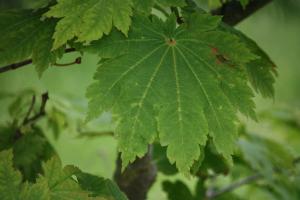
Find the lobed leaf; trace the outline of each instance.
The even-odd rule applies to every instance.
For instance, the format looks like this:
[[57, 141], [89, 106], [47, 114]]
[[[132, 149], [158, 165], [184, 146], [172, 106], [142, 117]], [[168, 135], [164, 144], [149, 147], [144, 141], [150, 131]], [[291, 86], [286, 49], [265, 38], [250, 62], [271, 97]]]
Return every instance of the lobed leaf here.
[[190, 168], [200, 155], [200, 147], [205, 145], [208, 137], [212, 138], [218, 153], [222, 154], [230, 163], [235, 146], [236, 134], [237, 109], [247, 116], [255, 118], [252, 91], [249, 87], [244, 64], [256, 58], [234, 35], [217, 30], [219, 20], [213, 20], [207, 15], [194, 14], [199, 20], [190, 20], [187, 25], [176, 26], [176, 21], [173, 15], [165, 22], [153, 17], [152, 21], [140, 16], [133, 19], [132, 27], [127, 38], [117, 32], [96, 42], [90, 47], [94, 52], [98, 51], [101, 58], [112, 58], [102, 62], [95, 76], [96, 82], [88, 88], [87, 96], [90, 100], [88, 119], [94, 118], [104, 111], [113, 111], [117, 125], [115, 132], [119, 140], [119, 148], [122, 153], [123, 167], [135, 160], [136, 156], [142, 157], [147, 150], [147, 145], [158, 138], [163, 146], [168, 146], [167, 155], [171, 163], [175, 163], [180, 172], [189, 173]]

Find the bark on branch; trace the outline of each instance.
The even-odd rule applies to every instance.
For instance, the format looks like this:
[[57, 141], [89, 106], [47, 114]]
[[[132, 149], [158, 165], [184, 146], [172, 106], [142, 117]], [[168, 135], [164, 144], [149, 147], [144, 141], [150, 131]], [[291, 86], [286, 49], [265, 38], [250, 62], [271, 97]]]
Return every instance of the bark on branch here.
[[126, 194], [129, 200], [145, 200], [148, 192], [151, 187], [155, 181], [157, 173], [157, 169], [155, 165], [152, 161], [152, 148], [150, 145], [148, 152], [143, 158], [138, 159], [128, 166], [122, 174], [121, 169], [121, 158], [119, 153], [117, 161], [117, 167], [115, 173], [114, 178], [116, 182], [119, 186], [122, 191]]
[[211, 14], [215, 15], [219, 15], [223, 16], [223, 22], [227, 23], [229, 25], [233, 26], [237, 24], [245, 19], [250, 16], [258, 10], [262, 8], [271, 2], [273, 1], [271, 0], [252, 0], [244, 9], [241, 5], [239, 1], [235, 0], [224, 3], [220, 8], [211, 11]]

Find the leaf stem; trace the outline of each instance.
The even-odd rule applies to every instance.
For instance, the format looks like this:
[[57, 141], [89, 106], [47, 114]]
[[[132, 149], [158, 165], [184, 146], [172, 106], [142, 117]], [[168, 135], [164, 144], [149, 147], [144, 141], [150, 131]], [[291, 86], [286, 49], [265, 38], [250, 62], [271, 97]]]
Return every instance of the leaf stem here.
[[77, 57], [75, 60], [75, 61], [68, 63], [62, 63], [64, 64], [59, 63], [55, 63], [54, 65], [60, 67], [65, 67], [70, 66], [76, 64], [81, 64], [81, 57]]

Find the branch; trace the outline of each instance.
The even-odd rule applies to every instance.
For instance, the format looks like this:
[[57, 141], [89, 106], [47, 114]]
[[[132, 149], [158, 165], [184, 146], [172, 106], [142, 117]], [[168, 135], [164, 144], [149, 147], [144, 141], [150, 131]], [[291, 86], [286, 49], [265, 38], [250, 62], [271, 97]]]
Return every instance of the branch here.
[[213, 199], [223, 194], [234, 190], [242, 186], [256, 181], [257, 180], [261, 179], [263, 177], [262, 175], [257, 173], [253, 175], [240, 180], [227, 186], [223, 188], [218, 191], [211, 192], [206, 194], [207, 199]]
[[[237, 181], [227, 186], [226, 186], [218, 191], [212, 191], [206, 194], [207, 199], [213, 199], [225, 193], [230, 192], [244, 185], [253, 183], [254, 182], [264, 177], [263, 176], [263, 175], [259, 173], [257, 173], [255, 174]], [[298, 165], [300, 162], [300, 157], [296, 157], [293, 161], [293, 165]]]
[[254, 13], [258, 10], [262, 8], [271, 2], [273, 1], [271, 0], [253, 0], [247, 5], [245, 9], [241, 6], [240, 2], [236, 0], [232, 0], [234, 1], [229, 1], [225, 3], [219, 8], [211, 11], [211, 14], [216, 15], [222, 15], [223, 17], [223, 22], [227, 23], [229, 25], [233, 26], [237, 24]]
[[157, 173], [156, 165], [153, 164], [152, 159], [152, 147], [150, 144], [147, 154], [142, 158], [138, 158], [132, 163], [128, 165], [124, 172], [121, 171], [121, 167], [122, 163], [120, 153], [118, 156], [117, 163], [117, 167], [114, 176], [115, 181], [119, 186], [121, 190], [125, 193], [129, 200], [145, 200], [148, 192], [151, 187], [155, 181]]
[[41, 98], [42, 100], [39, 112], [35, 115], [32, 117], [27, 119], [23, 124], [23, 125], [27, 125], [33, 123], [38, 120], [38, 119], [42, 117], [46, 114], [45, 110], [46, 104], [49, 98], [49, 97], [48, 93], [44, 93]]
[[[27, 66], [30, 64], [32, 64], [33, 60], [32, 59], [29, 59], [16, 63], [11, 64], [6, 66], [0, 67], [0, 73], [2, 73], [20, 68]], [[69, 53], [74, 52], [77, 50], [74, 48], [69, 48], [65, 50], [65, 53]]]
[[43, 93], [41, 97], [41, 104], [39, 112], [35, 115], [31, 117], [30, 116], [33, 111], [35, 103], [36, 103], [36, 99], [35, 95], [33, 95], [31, 103], [29, 108], [26, 114], [22, 124], [17, 128], [14, 137], [14, 141], [16, 141], [22, 137], [23, 136], [22, 131], [22, 127], [28, 125], [29, 125], [35, 122], [39, 119], [44, 116], [46, 112], [45, 111], [46, 104], [49, 98], [48, 93]]

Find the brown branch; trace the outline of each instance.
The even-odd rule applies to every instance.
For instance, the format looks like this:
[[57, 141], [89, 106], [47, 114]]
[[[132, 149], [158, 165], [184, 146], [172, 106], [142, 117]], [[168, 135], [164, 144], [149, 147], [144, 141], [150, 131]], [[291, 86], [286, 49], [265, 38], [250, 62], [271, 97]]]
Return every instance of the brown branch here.
[[232, 0], [234, 1], [229, 1], [225, 3], [219, 8], [211, 11], [211, 14], [215, 15], [219, 15], [223, 16], [223, 22], [227, 23], [229, 25], [233, 26], [237, 24], [251, 15], [271, 2], [273, 1], [271, 0], [253, 0], [247, 5], [245, 9], [241, 6], [240, 2], [236, 0]]
[[41, 97], [41, 104], [39, 112], [35, 115], [30, 118], [30, 116], [33, 111], [36, 100], [35, 94], [32, 98], [32, 100], [29, 108], [26, 114], [22, 124], [16, 129], [14, 137], [14, 141], [16, 141], [20, 139], [23, 136], [22, 129], [23, 126], [29, 125], [35, 122], [39, 119], [44, 116], [46, 112], [45, 111], [46, 104], [49, 98], [48, 93], [43, 93]]
[[40, 118], [44, 116], [46, 113], [45, 109], [47, 101], [48, 101], [49, 97], [48, 93], [47, 92], [43, 94], [42, 93], [41, 100], [42, 100], [41, 103], [40, 109], [38, 113], [32, 117], [27, 119], [23, 125], [27, 125], [35, 122]]
[[136, 160], [131, 164], [130, 163], [122, 174], [121, 167], [122, 163], [121, 158], [119, 153], [117, 161], [117, 167], [115, 171], [114, 179], [119, 186], [122, 191], [126, 194], [129, 200], [145, 200], [148, 192], [151, 187], [155, 181], [157, 173], [157, 169], [155, 164], [153, 164], [152, 159], [152, 147], [150, 144], [148, 152], [144, 157]]
[[[0, 73], [3, 73], [9, 71], [18, 69], [29, 65], [32, 64], [33, 60], [32, 59], [29, 59], [16, 63], [11, 64], [6, 66], [0, 67]], [[65, 50], [65, 53], [69, 53], [74, 52], [77, 50], [74, 48], [69, 48]]]

